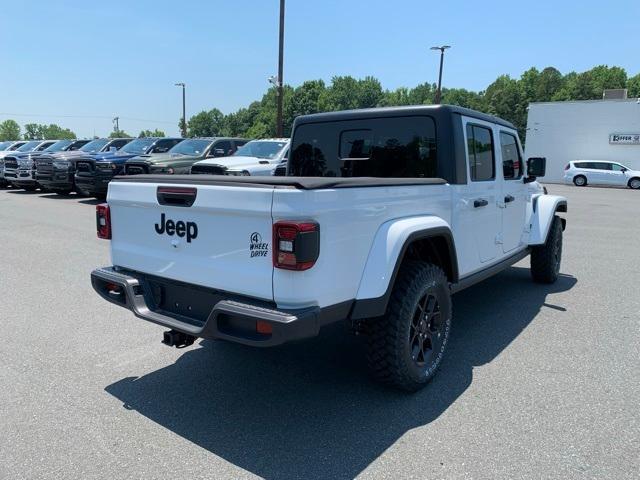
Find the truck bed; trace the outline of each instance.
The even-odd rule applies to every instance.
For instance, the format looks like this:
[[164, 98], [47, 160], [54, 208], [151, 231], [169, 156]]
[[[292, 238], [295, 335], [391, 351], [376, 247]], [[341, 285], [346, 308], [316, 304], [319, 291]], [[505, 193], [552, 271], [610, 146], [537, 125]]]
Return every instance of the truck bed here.
[[290, 188], [304, 190], [375, 187], [422, 185], [445, 185], [446, 181], [440, 178], [389, 178], [367, 177], [347, 177], [343, 178], [327, 177], [261, 176], [260, 177], [212, 175], [176, 175], [148, 174], [146, 175], [122, 176], [115, 177], [112, 181], [117, 182], [148, 183], [191, 185], [222, 185], [240, 187], [244, 186], [256, 188]]

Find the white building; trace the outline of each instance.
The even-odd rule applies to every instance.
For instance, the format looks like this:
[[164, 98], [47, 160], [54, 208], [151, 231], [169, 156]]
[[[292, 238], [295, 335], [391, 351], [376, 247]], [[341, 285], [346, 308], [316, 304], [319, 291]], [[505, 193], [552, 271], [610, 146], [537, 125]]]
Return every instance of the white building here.
[[632, 169], [640, 170], [640, 100], [636, 99], [618, 100], [570, 101], [533, 103], [529, 105], [526, 138], [526, 157], [547, 157], [546, 175], [543, 181], [553, 183], [563, 182], [563, 169], [570, 160], [603, 160], [619, 162]]

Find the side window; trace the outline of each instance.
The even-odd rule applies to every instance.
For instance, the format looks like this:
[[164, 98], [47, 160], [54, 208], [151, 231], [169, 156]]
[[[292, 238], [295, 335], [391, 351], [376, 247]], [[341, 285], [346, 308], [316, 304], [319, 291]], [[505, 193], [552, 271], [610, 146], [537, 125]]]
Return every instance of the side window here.
[[208, 156], [213, 157], [220, 157], [229, 155], [233, 152], [231, 142], [226, 140], [218, 142], [214, 144], [209, 153]]
[[110, 146], [110, 147], [114, 147], [119, 150], [121, 148], [129, 142], [129, 140], [127, 139], [122, 139], [118, 140], [115, 140]]
[[171, 148], [177, 143], [177, 141], [172, 139], [168, 139], [166, 140], [159, 140], [155, 145], [153, 149], [152, 153], [162, 153], [166, 152]]
[[618, 164], [611, 164], [612, 166], [613, 171], [621, 172], [623, 170], [623, 166]]
[[240, 147], [246, 144], [248, 142], [245, 140], [235, 140], [234, 143], [234, 148], [233, 152], [235, 153], [236, 150]]
[[509, 133], [501, 132], [500, 137], [503, 167], [503, 173], [504, 179], [519, 179], [522, 175], [522, 160], [518, 146], [517, 141], [515, 136]]
[[467, 134], [468, 156], [472, 181], [485, 181], [495, 179], [495, 171], [492, 133], [490, 129], [482, 126], [467, 124]]
[[594, 163], [594, 168], [601, 170], [612, 170], [612, 164], [603, 162], [597, 162], [599, 163]]

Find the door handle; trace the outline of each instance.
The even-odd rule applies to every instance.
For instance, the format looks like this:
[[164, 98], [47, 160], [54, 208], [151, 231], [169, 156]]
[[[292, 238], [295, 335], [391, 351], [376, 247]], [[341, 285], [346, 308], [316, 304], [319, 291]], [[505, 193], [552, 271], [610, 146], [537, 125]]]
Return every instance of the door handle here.
[[478, 199], [474, 200], [474, 208], [476, 208], [483, 207], [488, 205], [488, 201], [485, 199]]
[[505, 195], [504, 201], [505, 203], [509, 203], [514, 201], [515, 199], [515, 197], [511, 195], [507, 195], [506, 197]]

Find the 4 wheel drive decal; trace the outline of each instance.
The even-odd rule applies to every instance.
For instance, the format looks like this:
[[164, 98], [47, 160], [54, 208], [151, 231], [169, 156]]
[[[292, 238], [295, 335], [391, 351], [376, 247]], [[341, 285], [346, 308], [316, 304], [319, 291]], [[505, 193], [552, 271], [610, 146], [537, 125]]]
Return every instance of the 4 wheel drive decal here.
[[250, 258], [259, 257], [266, 257], [268, 254], [268, 243], [262, 241], [261, 235], [257, 232], [253, 232], [250, 236]]
[[176, 235], [182, 238], [186, 236], [187, 243], [191, 243], [191, 241], [196, 239], [198, 234], [198, 228], [195, 222], [176, 221], [169, 219], [167, 221], [165, 213], [161, 213], [160, 223], [155, 223], [155, 230], [157, 234], [161, 235], [165, 233], [170, 236]]

